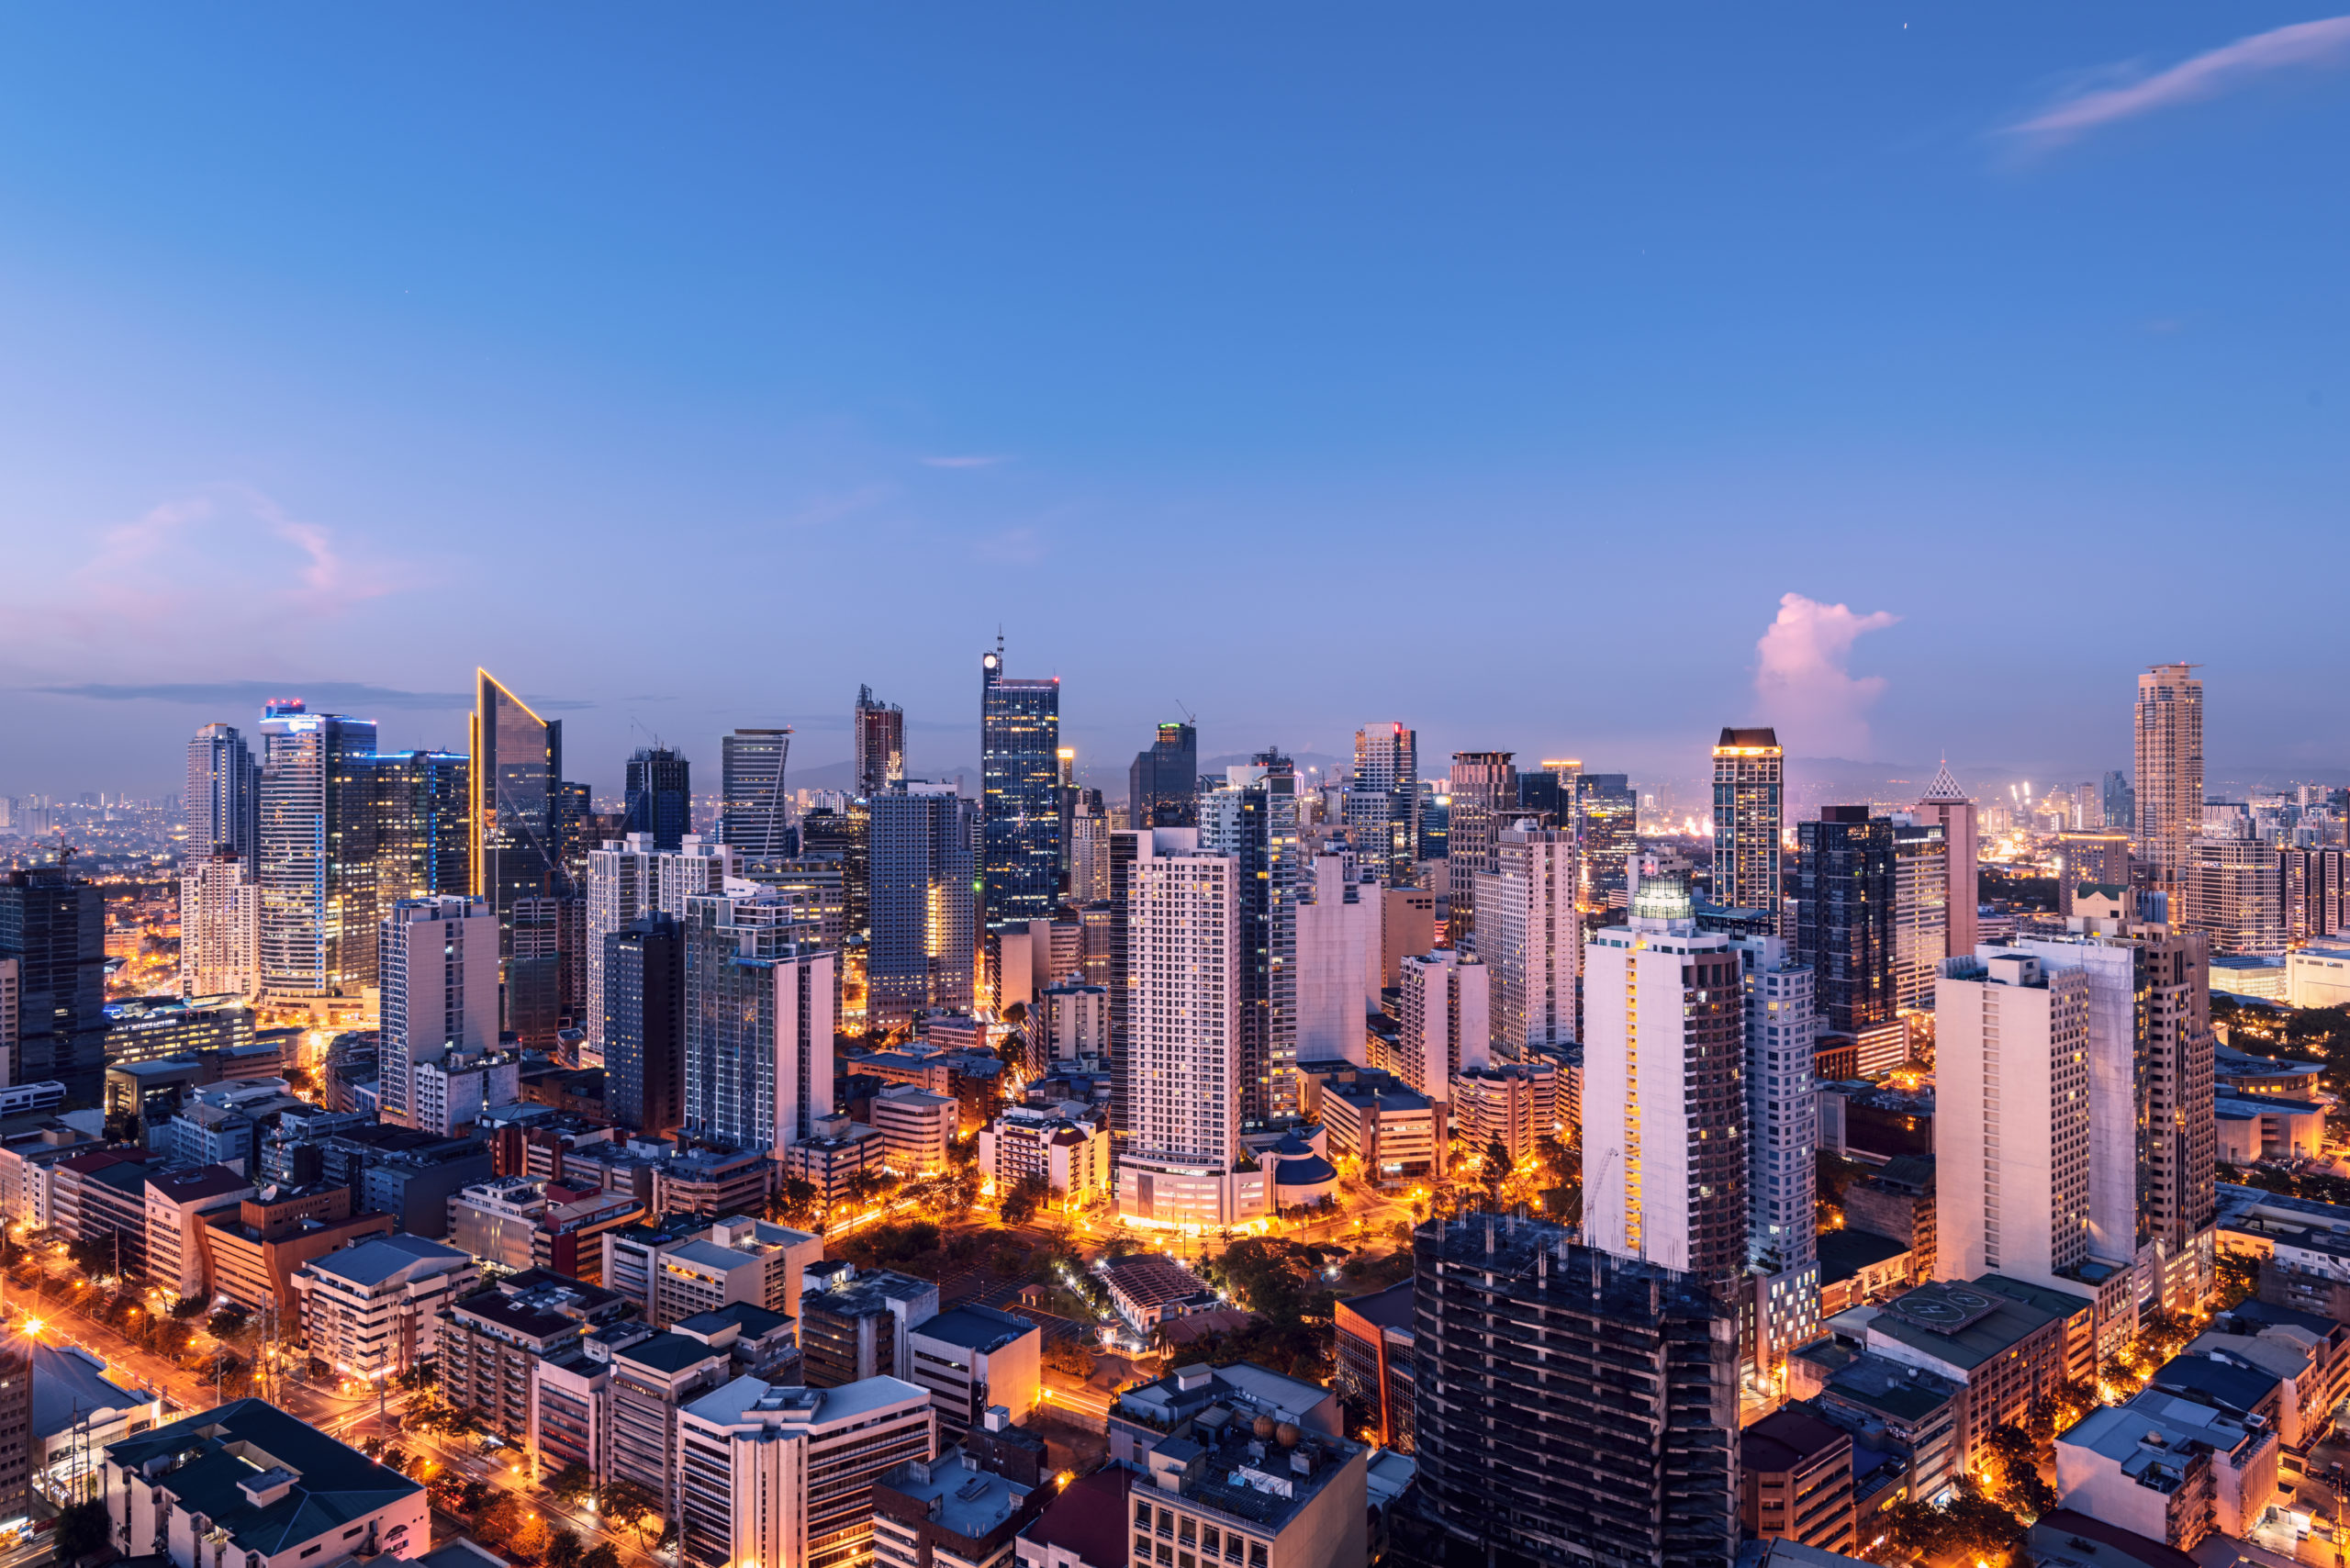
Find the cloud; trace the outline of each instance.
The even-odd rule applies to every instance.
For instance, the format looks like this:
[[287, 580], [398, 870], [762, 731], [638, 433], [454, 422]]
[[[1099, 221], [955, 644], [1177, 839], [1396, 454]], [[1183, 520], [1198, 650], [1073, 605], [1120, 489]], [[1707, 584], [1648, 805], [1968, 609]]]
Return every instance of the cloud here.
[[1010, 461], [1009, 456], [999, 454], [923, 456], [918, 460], [924, 466], [946, 469], [973, 469], [993, 466]]
[[[224, 709], [258, 709], [269, 700], [299, 697], [315, 711], [364, 712], [384, 710], [441, 711], [470, 710], [475, 700], [470, 693], [415, 691], [346, 681], [231, 680], [213, 682], [122, 684], [88, 683], [20, 688], [35, 693], [110, 702], [150, 701]], [[557, 711], [588, 710], [598, 705], [591, 701], [523, 694], [533, 709]]]
[[2059, 145], [2094, 129], [2136, 117], [2212, 97], [2244, 86], [2272, 73], [2291, 68], [2337, 66], [2350, 62], [2350, 15], [2293, 24], [2246, 37], [2138, 80], [2076, 92], [2030, 117], [2005, 128], [2008, 133], [2043, 148]]
[[1899, 617], [1885, 610], [1863, 615], [1842, 604], [1826, 605], [1793, 592], [1783, 595], [1777, 617], [1758, 642], [1755, 691], [1762, 714], [1780, 729], [1782, 744], [1805, 755], [1865, 757], [1870, 739], [1865, 713], [1886, 684], [1882, 677], [1853, 678], [1847, 667], [1852, 644], [1860, 635], [1894, 625]]

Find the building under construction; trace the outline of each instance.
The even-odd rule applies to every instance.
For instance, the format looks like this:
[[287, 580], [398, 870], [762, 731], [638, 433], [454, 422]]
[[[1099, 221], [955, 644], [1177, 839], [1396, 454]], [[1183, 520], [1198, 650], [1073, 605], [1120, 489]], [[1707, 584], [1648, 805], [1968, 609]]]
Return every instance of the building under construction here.
[[1409, 1555], [1474, 1564], [1573, 1562], [1581, 1567], [1728, 1568], [1737, 1555], [1737, 1324], [1732, 1310], [1691, 1275], [1572, 1244], [1563, 1226], [1493, 1215], [1425, 1224], [1415, 1235], [1416, 1451], [1429, 1529]]

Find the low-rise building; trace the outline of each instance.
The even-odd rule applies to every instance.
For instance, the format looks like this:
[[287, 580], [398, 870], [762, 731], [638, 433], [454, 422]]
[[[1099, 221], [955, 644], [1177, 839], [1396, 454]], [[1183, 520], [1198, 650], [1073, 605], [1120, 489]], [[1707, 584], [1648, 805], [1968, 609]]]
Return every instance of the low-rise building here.
[[372, 1237], [390, 1235], [394, 1226], [390, 1215], [352, 1213], [352, 1192], [345, 1186], [285, 1189], [272, 1187], [241, 1201], [235, 1211], [207, 1215], [200, 1240], [209, 1260], [209, 1277], [214, 1294], [258, 1314], [275, 1308], [292, 1343], [304, 1342], [294, 1275], [308, 1262]]
[[1104, 1279], [1114, 1310], [1136, 1330], [1147, 1334], [1164, 1318], [1215, 1306], [1219, 1299], [1212, 1289], [1172, 1257], [1158, 1254], [1134, 1254], [1110, 1260], [1103, 1268]]
[[162, 1396], [110, 1372], [106, 1363], [85, 1350], [39, 1343], [32, 1350], [31, 1424], [33, 1485], [42, 1495], [61, 1504], [89, 1496], [101, 1457], [109, 1445], [157, 1427], [163, 1416]]
[[537, 1268], [595, 1283], [600, 1281], [603, 1250], [599, 1238], [605, 1232], [631, 1226], [643, 1216], [643, 1207], [631, 1193], [519, 1177], [503, 1177], [467, 1185], [449, 1200], [449, 1237], [451, 1243], [490, 1263], [514, 1270]]
[[485, 1429], [517, 1445], [528, 1443], [532, 1431], [532, 1381], [536, 1363], [570, 1349], [588, 1328], [625, 1315], [631, 1305], [612, 1293], [544, 1270], [530, 1270], [506, 1277], [490, 1288], [451, 1302], [436, 1316], [436, 1368], [442, 1394], [453, 1408], [476, 1412]]
[[308, 1261], [294, 1275], [309, 1355], [342, 1375], [364, 1379], [397, 1374], [410, 1370], [432, 1348], [432, 1327], [444, 1305], [471, 1293], [479, 1279], [479, 1265], [465, 1252], [421, 1237], [394, 1233]]
[[874, 1479], [871, 1489], [876, 1560], [898, 1568], [1009, 1568], [1015, 1556], [1014, 1542], [1020, 1531], [1040, 1516], [1055, 1491], [1035, 1479], [1018, 1479], [990, 1470], [979, 1454], [960, 1446], [947, 1446], [934, 1459], [910, 1460]]
[[816, 1189], [816, 1201], [830, 1207], [849, 1202], [851, 1179], [863, 1170], [881, 1171], [886, 1165], [887, 1139], [879, 1129], [843, 1114], [814, 1120], [811, 1136], [775, 1151], [782, 1177], [807, 1182]]
[[98, 1148], [105, 1141], [102, 1135], [91, 1133], [53, 1114], [30, 1114], [0, 1122], [0, 1218], [30, 1230], [52, 1229], [52, 1185], [55, 1167], [66, 1159]]
[[105, 1272], [124, 1279], [143, 1277], [146, 1271], [145, 1184], [153, 1157], [144, 1150], [106, 1149], [72, 1156], [53, 1167], [51, 1189], [52, 1226], [69, 1240], [106, 1244], [108, 1255]]
[[1912, 1256], [1904, 1240], [1859, 1229], [1841, 1227], [1820, 1233], [1817, 1241], [1818, 1277], [1818, 1310], [1823, 1318], [1908, 1287], [1913, 1273]]
[[1909, 1256], [1909, 1283], [1922, 1283], [1933, 1277], [1937, 1257], [1934, 1161], [1930, 1156], [1908, 1155], [1891, 1159], [1870, 1176], [1852, 1182], [1845, 1190], [1842, 1207], [1846, 1226], [1908, 1242]]
[[673, 1214], [655, 1224], [634, 1224], [602, 1232], [598, 1238], [602, 1253], [599, 1275], [606, 1287], [631, 1300], [648, 1321], [659, 1327], [734, 1302], [749, 1303], [797, 1318], [806, 1269], [822, 1259], [822, 1238], [807, 1232], [737, 1215], [712, 1224], [693, 1214]]
[[2062, 1506], [2186, 1551], [2212, 1533], [2239, 1538], [2257, 1518], [2275, 1490], [2279, 1458], [2275, 1431], [2177, 1395], [2149, 1389], [2121, 1406], [2095, 1408], [2056, 1439], [2057, 1493]]
[[1561, 1131], [1558, 1110], [1558, 1070], [1550, 1062], [1534, 1059], [1517, 1063], [1463, 1069], [1452, 1076], [1449, 1112], [1453, 1130], [1466, 1147], [1482, 1153], [1492, 1141], [1499, 1140], [1514, 1163], [1533, 1157], [1539, 1138]]
[[655, 1170], [653, 1212], [666, 1214], [687, 1213], [712, 1216], [755, 1213], [764, 1208], [777, 1166], [767, 1151], [735, 1151], [697, 1148], [675, 1152]]
[[1886, 1543], [1886, 1510], [1906, 1499], [1935, 1500], [1957, 1479], [1964, 1415], [1965, 1385], [1915, 1366], [1900, 1364], [1831, 1338], [1799, 1350], [1787, 1361], [1789, 1393], [1799, 1407], [1852, 1436], [1855, 1552], [1875, 1552]]
[[1035, 1520], [1020, 1532], [1014, 1543], [1019, 1568], [1130, 1568], [1137, 1560], [1129, 1551], [1129, 1498], [1137, 1482], [1136, 1472], [1124, 1466], [1109, 1465], [1080, 1477], [1060, 1492]]
[[430, 1548], [431, 1524], [424, 1488], [260, 1399], [247, 1397], [109, 1446], [102, 1471], [105, 1500], [114, 1539], [127, 1555], [165, 1557], [174, 1568], [333, 1568], [355, 1559], [415, 1558]]
[[800, 1333], [808, 1382], [813, 1386], [836, 1387], [882, 1375], [913, 1381], [912, 1331], [938, 1315], [939, 1294], [936, 1283], [886, 1271], [860, 1271], [846, 1260], [828, 1260], [809, 1267], [801, 1297]]
[[978, 1134], [978, 1166], [1002, 1194], [1027, 1181], [1041, 1181], [1050, 1189], [1055, 1204], [1074, 1211], [1108, 1198], [1113, 1191], [1110, 1134], [1091, 1119], [1068, 1116], [1056, 1110], [1015, 1105]]
[[254, 1191], [246, 1177], [224, 1166], [212, 1166], [152, 1172], [144, 1183], [147, 1274], [150, 1281], [181, 1298], [209, 1294], [208, 1251], [203, 1242], [206, 1218], [223, 1210], [233, 1210]]
[[2216, 1158], [2220, 1163], [2243, 1166], [2267, 1159], [2312, 1158], [2322, 1152], [2328, 1106], [2326, 1103], [2221, 1091], [2213, 1099], [2217, 1133]]
[[870, 1108], [872, 1126], [884, 1137], [886, 1167], [900, 1176], [919, 1177], [935, 1174], [946, 1169], [949, 1148], [959, 1120], [959, 1103], [955, 1098], [903, 1084], [892, 1084], [877, 1094]]
[[1352, 1155], [1360, 1160], [1366, 1179], [1383, 1184], [1444, 1177], [1448, 1134], [1447, 1105], [1408, 1088], [1388, 1075], [1363, 1070], [1350, 1081], [1326, 1081], [1319, 1100], [1322, 1123], [1328, 1130], [1332, 1152]]
[[1999, 1275], [1971, 1282], [1937, 1282], [1915, 1288], [1881, 1306], [1854, 1307], [1830, 1325], [1841, 1334], [1847, 1319], [1857, 1319], [1862, 1347], [1886, 1359], [1936, 1374], [1966, 1388], [1958, 1469], [1971, 1469], [1988, 1433], [2003, 1424], [2026, 1422], [2031, 1406], [2079, 1374], [2084, 1381], [2094, 1370], [2094, 1303], [2088, 1299], [2020, 1284]]
[[1042, 1333], [1031, 1321], [976, 1302], [934, 1314], [908, 1330], [912, 1381], [928, 1390], [938, 1413], [942, 1440], [960, 1442], [991, 1406], [1008, 1409], [1015, 1418], [1024, 1418], [1036, 1407], [1040, 1395]]
[[1770, 1413], [1740, 1431], [1741, 1524], [1746, 1536], [1765, 1540], [1788, 1540], [1825, 1551], [1852, 1555], [1854, 1551], [1854, 1445], [1849, 1432], [1791, 1406]]
[[671, 1516], [680, 1521], [680, 1557], [699, 1568], [755, 1562], [785, 1568], [845, 1568], [873, 1557], [872, 1482], [901, 1465], [934, 1455], [935, 1416], [925, 1390], [901, 1379], [881, 1375], [831, 1388], [782, 1386], [746, 1375], [733, 1380], [696, 1399], [679, 1413], [679, 1455]]

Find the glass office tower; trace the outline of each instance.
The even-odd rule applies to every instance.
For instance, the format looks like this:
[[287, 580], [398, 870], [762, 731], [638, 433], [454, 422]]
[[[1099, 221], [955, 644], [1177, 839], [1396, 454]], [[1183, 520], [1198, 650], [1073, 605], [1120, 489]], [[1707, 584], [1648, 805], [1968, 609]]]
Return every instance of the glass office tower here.
[[472, 852], [474, 893], [488, 901], [499, 919], [505, 1029], [517, 1035], [524, 1046], [552, 1047], [560, 1025], [562, 996], [558, 902], [568, 891], [563, 869], [557, 794], [562, 772], [560, 721], [544, 721], [487, 671], [477, 670], [477, 706], [472, 721]]
[[1061, 830], [1058, 679], [1010, 679], [1004, 674], [1002, 643], [982, 658], [982, 775], [980, 872], [982, 918], [988, 929], [1054, 916], [1060, 902]]
[[677, 852], [684, 834], [690, 831], [691, 803], [688, 761], [676, 750], [655, 746], [637, 749], [626, 763], [623, 832], [651, 834], [657, 852]]

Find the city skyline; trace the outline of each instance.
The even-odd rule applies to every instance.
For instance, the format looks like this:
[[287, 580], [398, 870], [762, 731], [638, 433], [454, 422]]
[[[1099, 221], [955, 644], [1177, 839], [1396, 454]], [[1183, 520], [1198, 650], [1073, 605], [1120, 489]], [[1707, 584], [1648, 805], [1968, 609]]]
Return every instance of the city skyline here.
[[[2186, 561], [2274, 561], [2321, 579], [2344, 566], [2342, 310], [2327, 267], [2349, 218], [2321, 202], [2350, 112], [2339, 51], [2290, 11], [2086, 6], [2064, 14], [1568, 17], [1504, 9], [1472, 28], [1399, 16], [1261, 18], [1238, 46], [1201, 17], [940, 17], [913, 50], [877, 17], [730, 17], [681, 40], [643, 17], [550, 33], [528, 17], [476, 21], [460, 71], [424, 28], [333, 16], [249, 31], [176, 16], [133, 39], [70, 13], [27, 24], [0, 118], [0, 533], [20, 585], [0, 635], [0, 724], [46, 742], [6, 757], [9, 790], [141, 790], [162, 743], [294, 688], [321, 710], [374, 713], [391, 745], [461, 748], [462, 652], [565, 715], [599, 790], [648, 731], [699, 750], [724, 728], [794, 724], [810, 763], [846, 760], [846, 708], [860, 682], [902, 704], [915, 768], [971, 765], [965, 663], [1003, 625], [1018, 669], [1067, 681], [1067, 742], [1106, 764], [1190, 708], [1214, 754], [1326, 752], [1378, 715], [1415, 722], [1428, 756], [1503, 745], [1651, 773], [1718, 725], [1774, 724], [1792, 755], [2092, 774], [2126, 757], [2129, 734], [2101, 700], [2119, 676], [2165, 659], [2205, 665], [2214, 771], [2337, 769], [2347, 705], [2262, 618], [2207, 604]], [[1259, 615], [1247, 594], [1202, 595], [1186, 639], [1131, 638], [1108, 563], [1137, 550], [1165, 577], [1270, 547], [1296, 614]], [[1485, 613], [1477, 679], [1441, 659], [1347, 659], [1356, 606], [1418, 623], [1474, 591]], [[862, 636], [866, 597], [798, 591], [891, 561], [891, 637]], [[607, 613], [626, 580], [630, 620], [693, 637], [562, 635]], [[773, 585], [777, 613], [713, 613], [712, 585]], [[201, 701], [101, 700], [158, 687], [214, 694]], [[765, 655], [778, 621], [792, 637], [788, 679]], [[330, 678], [382, 689], [381, 704], [318, 690]], [[438, 82], [429, 126], [407, 88]]]

